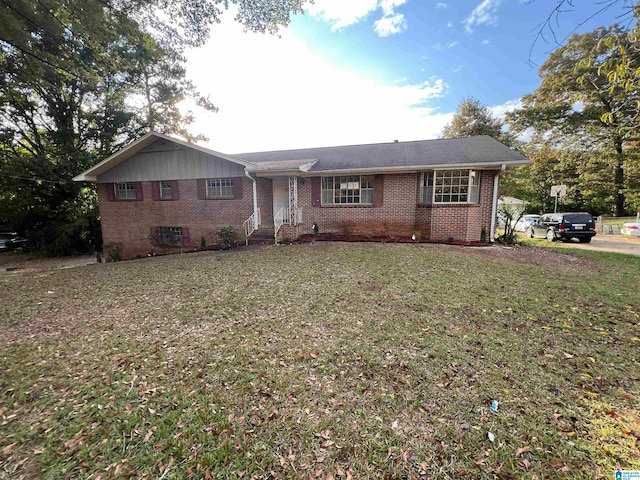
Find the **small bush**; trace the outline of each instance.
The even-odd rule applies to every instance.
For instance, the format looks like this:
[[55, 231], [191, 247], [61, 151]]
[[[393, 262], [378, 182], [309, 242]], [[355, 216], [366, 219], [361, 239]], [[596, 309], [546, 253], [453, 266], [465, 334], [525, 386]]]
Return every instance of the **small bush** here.
[[239, 235], [233, 227], [229, 226], [230, 227], [225, 227], [219, 230], [216, 234], [217, 239], [222, 249], [230, 249], [236, 246], [239, 239]]
[[206, 240], [204, 236], [201, 237], [200, 246], [200, 250], [202, 251], [206, 250]]
[[319, 227], [317, 223], [313, 223], [312, 228], [313, 235], [314, 234], [318, 234], [319, 232]]
[[342, 220], [342, 221], [337, 222], [337, 226], [340, 233], [341, 234], [345, 237], [349, 237], [351, 234], [353, 230], [353, 223], [350, 221], [346, 220]]
[[503, 235], [499, 236], [496, 240], [508, 245], [513, 245], [518, 243], [518, 235], [514, 228], [516, 223], [521, 219], [525, 212], [505, 204], [504, 204], [499, 209], [499, 215], [504, 221], [505, 225]]
[[487, 230], [485, 226], [482, 226], [481, 232], [480, 239], [481, 242], [486, 243], [488, 240], [488, 235]]
[[103, 253], [105, 262], [116, 262], [122, 260], [122, 253], [123, 247], [122, 243], [118, 242], [109, 242], [103, 246]]

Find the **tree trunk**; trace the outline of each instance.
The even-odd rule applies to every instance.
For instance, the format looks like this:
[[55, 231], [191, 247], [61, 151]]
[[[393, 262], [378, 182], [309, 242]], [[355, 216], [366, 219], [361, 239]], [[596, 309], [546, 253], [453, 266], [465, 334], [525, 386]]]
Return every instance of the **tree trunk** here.
[[621, 217], [625, 215], [625, 196], [623, 192], [624, 186], [624, 155], [622, 147], [622, 140], [616, 140], [616, 159], [614, 185], [616, 193], [615, 202], [615, 207], [614, 216]]

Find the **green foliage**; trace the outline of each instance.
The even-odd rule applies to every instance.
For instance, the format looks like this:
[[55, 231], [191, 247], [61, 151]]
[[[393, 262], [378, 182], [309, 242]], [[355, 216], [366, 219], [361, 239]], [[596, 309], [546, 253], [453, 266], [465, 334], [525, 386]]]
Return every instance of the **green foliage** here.
[[[514, 228], [516, 223], [521, 219], [524, 214], [524, 211], [507, 204], [502, 204], [498, 210], [498, 215], [500, 219], [504, 221], [504, 233], [497, 238], [498, 241], [505, 244], [512, 245], [518, 243], [518, 235]], [[483, 228], [485, 236], [486, 236], [486, 229]]]
[[487, 231], [486, 226], [483, 225], [481, 230], [480, 241], [484, 243], [488, 242], [489, 238], [488, 232]]
[[122, 243], [118, 242], [109, 242], [103, 246], [103, 257], [106, 262], [116, 262], [121, 261], [122, 257], [122, 253], [123, 247]]
[[218, 242], [222, 249], [230, 249], [238, 245], [239, 235], [233, 227], [229, 226], [220, 229], [216, 234]]
[[318, 234], [319, 232], [319, 225], [317, 223], [313, 223], [312, 227], [312, 231], [314, 234]]
[[302, 11], [303, 0], [272, 0], [268, 2], [204, 0], [200, 1], [124, 0], [116, 2], [97, 0], [66, 1], [60, 0], [13, 0], [0, 8], [0, 72], [0, 222], [28, 236], [29, 248], [56, 255], [90, 250], [101, 244], [95, 195], [82, 185], [73, 182], [72, 178], [149, 130], [178, 135], [193, 141], [206, 137], [191, 134], [187, 127], [194, 121], [191, 113], [183, 114], [177, 104], [190, 97], [201, 109], [217, 110], [210, 100], [201, 96], [185, 77], [185, 47], [205, 43], [210, 26], [218, 21], [223, 9], [234, 3], [237, 7], [236, 19], [251, 31], [272, 32], [288, 24], [290, 13]]
[[202, 236], [200, 242], [200, 250], [202, 251], [206, 250], [207, 246], [206, 245], [206, 240], [204, 236]]
[[[572, 184], [573, 202], [577, 205], [591, 203], [592, 209], [607, 213], [612, 210], [619, 216], [628, 208], [627, 191], [639, 180], [631, 175], [638, 160], [634, 139], [631, 133], [637, 120], [640, 91], [624, 89], [621, 84], [611, 81], [601, 68], [619, 53], [611, 49], [609, 39], [624, 36], [627, 32], [623, 27], [612, 26], [581, 35], [573, 35], [564, 46], [552, 52], [539, 71], [542, 82], [537, 91], [522, 98], [523, 108], [506, 115], [513, 133], [519, 134], [528, 129], [533, 132], [529, 152], [531, 156], [553, 157], [555, 172], [549, 171], [545, 181]], [[565, 176], [551, 180], [558, 169], [571, 171]], [[543, 190], [533, 187], [541, 195]]]
[[508, 132], [504, 131], [504, 122], [493, 116], [489, 108], [485, 105], [481, 104], [479, 100], [470, 97], [465, 99], [460, 103], [451, 123], [446, 125], [441, 133], [444, 138], [453, 138], [483, 135], [487, 135], [500, 141], [509, 146], [514, 146], [516, 142], [514, 137]]

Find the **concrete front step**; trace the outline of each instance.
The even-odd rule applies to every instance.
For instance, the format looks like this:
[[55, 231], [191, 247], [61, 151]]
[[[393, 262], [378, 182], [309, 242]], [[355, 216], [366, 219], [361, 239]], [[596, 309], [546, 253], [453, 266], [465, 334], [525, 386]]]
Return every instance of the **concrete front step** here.
[[274, 230], [263, 229], [259, 229], [248, 237], [248, 241], [249, 245], [271, 245], [275, 244], [274, 234]]

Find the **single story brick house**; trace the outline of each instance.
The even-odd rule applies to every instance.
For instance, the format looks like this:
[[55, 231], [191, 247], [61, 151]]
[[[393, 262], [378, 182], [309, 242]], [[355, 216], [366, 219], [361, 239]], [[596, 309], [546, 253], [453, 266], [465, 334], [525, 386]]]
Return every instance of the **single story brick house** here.
[[530, 163], [528, 159], [488, 136], [249, 153], [228, 155], [152, 131], [76, 177], [74, 181], [95, 182], [97, 186], [104, 243], [117, 242], [123, 244], [123, 258], [132, 258], [179, 249], [199, 247], [203, 236], [207, 244], [215, 243], [215, 234], [220, 228], [233, 226], [246, 241], [269, 234], [275, 241], [292, 240], [311, 232], [315, 223], [321, 232], [341, 232], [348, 228], [351, 233], [369, 236], [385, 235], [406, 236], [419, 232], [423, 239], [468, 242], [480, 241], [483, 229], [492, 240], [494, 236], [499, 175], [506, 168]]

